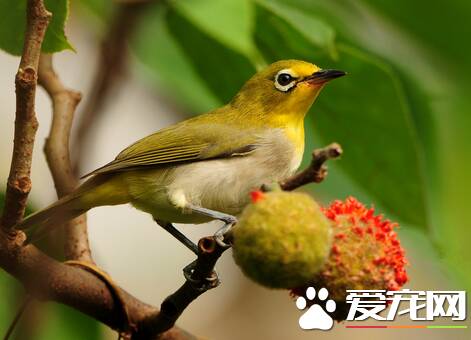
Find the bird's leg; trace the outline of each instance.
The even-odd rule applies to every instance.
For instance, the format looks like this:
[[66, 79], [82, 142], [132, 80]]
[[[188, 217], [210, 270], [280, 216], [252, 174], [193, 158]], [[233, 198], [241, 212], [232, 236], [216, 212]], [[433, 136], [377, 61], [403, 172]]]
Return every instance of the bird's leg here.
[[155, 222], [164, 229], [168, 232], [183, 244], [195, 254], [198, 255], [198, 246], [189, 239], [182, 233], [178, 230], [175, 227], [172, 223], [155, 219]]
[[[214, 287], [218, 285], [219, 280], [215, 271], [212, 272], [207, 278], [201, 279], [202, 280], [193, 278], [194, 270], [197, 264], [197, 259], [184, 268], [183, 272], [185, 279], [189, 282], [194, 286], [204, 291]], [[182, 243], [195, 254], [198, 256], [200, 255], [199, 247], [178, 230], [175, 227], [172, 223], [155, 219], [156, 223], [168, 232]]]
[[231, 246], [225, 242], [225, 235], [237, 222], [237, 218], [234, 216], [216, 211], [205, 208], [191, 204], [192, 203], [187, 203], [185, 207], [186, 208], [194, 212], [222, 221], [226, 224], [223, 227], [216, 231], [214, 235], [217, 242], [222, 246], [228, 248]]
[[193, 278], [194, 273], [198, 265], [198, 260], [196, 260], [184, 267], [183, 272], [185, 279], [190, 283], [196, 288], [202, 291], [206, 291], [210, 289], [218, 286], [220, 282], [217, 274], [214, 269], [208, 276], [201, 279], [197, 279]]

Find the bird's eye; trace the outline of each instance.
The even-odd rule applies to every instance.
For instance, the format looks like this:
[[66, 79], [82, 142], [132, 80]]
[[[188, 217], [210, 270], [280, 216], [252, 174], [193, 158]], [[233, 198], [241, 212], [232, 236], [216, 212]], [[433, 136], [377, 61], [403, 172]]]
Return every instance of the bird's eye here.
[[275, 78], [275, 87], [279, 90], [283, 92], [286, 92], [295, 86], [296, 82], [295, 80], [297, 79], [295, 74], [289, 69], [285, 69], [280, 71], [279, 71]]
[[280, 86], [285, 86], [287, 85], [294, 79], [290, 74], [286, 73], [282, 73], [278, 75], [276, 81], [277, 79], [278, 84], [282, 85]]

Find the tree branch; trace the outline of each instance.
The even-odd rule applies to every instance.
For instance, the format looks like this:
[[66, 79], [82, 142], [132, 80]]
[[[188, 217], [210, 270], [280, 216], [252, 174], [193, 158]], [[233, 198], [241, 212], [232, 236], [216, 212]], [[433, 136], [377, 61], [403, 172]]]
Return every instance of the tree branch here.
[[333, 143], [321, 149], [317, 149], [312, 152], [312, 160], [309, 166], [304, 170], [287, 179], [280, 182], [279, 184], [282, 190], [291, 191], [304, 185], [311, 183], [319, 183], [323, 181], [327, 175], [327, 168], [324, 164], [327, 160], [339, 158], [343, 151], [340, 145], [336, 143]]
[[[110, 287], [108, 282], [94, 273], [58, 262], [45, 255], [32, 245], [24, 246], [25, 236], [22, 232], [12, 233], [12, 227], [18, 223], [23, 215], [27, 197], [31, 187], [30, 172], [35, 133], [38, 125], [35, 115], [34, 106], [38, 67], [41, 45], [50, 16], [41, 0], [28, 0], [28, 15], [24, 49], [16, 79], [17, 103], [14, 148], [0, 235], [0, 266], [23, 283], [33, 296], [66, 304], [119, 331], [126, 331], [131, 339], [196, 339], [178, 328], [172, 328], [178, 318], [188, 305], [206, 290], [217, 285], [217, 280], [212, 280], [214, 266], [226, 247], [221, 246], [213, 237], [203, 238], [199, 243], [199, 254], [190, 277], [179, 289], [162, 303], [162, 311], [142, 302], [118, 287]], [[46, 151], [59, 195], [63, 195], [75, 187], [76, 180], [71, 174], [68, 152], [68, 139], [74, 110], [79, 98], [74, 91], [66, 90], [53, 71], [50, 59], [43, 57], [41, 65], [41, 83], [53, 98], [54, 114], [50, 137], [46, 147]], [[310, 182], [320, 182], [327, 174], [323, 163], [328, 159], [338, 157], [341, 152], [340, 146], [332, 146], [313, 153], [313, 161], [308, 169], [280, 184], [283, 189], [290, 190]], [[89, 256], [75, 249], [71, 251], [71, 257], [83, 258]], [[78, 239], [83, 240], [82, 235]]]
[[[48, 93], [52, 101], [53, 108], [51, 129], [44, 148], [46, 157], [55, 185], [57, 193], [59, 198], [73, 191], [78, 186], [78, 180], [72, 170], [69, 151], [69, 138], [76, 107], [82, 98], [80, 93], [66, 88], [61, 81], [55, 72], [52, 63], [52, 55], [42, 54], [40, 58], [38, 76], [38, 82]], [[88, 240], [86, 219], [86, 215], [82, 215], [66, 223], [64, 230], [65, 234], [65, 257], [69, 260], [78, 260], [93, 263]]]
[[[0, 230], [0, 266], [20, 281], [33, 296], [65, 304], [74, 308], [119, 331], [125, 330], [128, 326], [124, 325], [125, 319], [120, 301], [109, 288], [106, 283], [95, 275], [79, 268], [58, 262], [44, 254], [32, 245], [22, 246], [26, 236], [20, 231], [14, 239], [8, 238], [5, 233]], [[148, 325], [147, 321], [159, 313], [158, 309], [142, 302], [123, 290], [120, 290], [120, 294], [123, 298], [127, 308], [130, 322], [130, 329], [134, 332], [142, 334], [149, 334], [149, 337], [142, 339], [159, 339], [158, 335], [148, 330]], [[178, 329], [172, 329], [164, 334], [168, 339], [181, 340], [195, 339], [189, 334]]]
[[16, 114], [13, 153], [9, 177], [7, 185], [4, 209], [1, 221], [2, 228], [12, 233], [12, 229], [21, 219], [24, 213], [28, 195], [31, 189], [31, 183], [30, 174], [35, 136], [38, 125], [35, 113], [35, 98], [37, 79], [37, 72], [41, 47], [42, 43], [51, 15], [46, 9], [42, 0], [28, 0], [26, 30], [23, 51], [18, 71], [15, 78], [16, 94]]
[[[218, 260], [224, 251], [228, 249], [216, 241], [215, 237], [205, 237], [199, 240], [198, 247], [198, 257], [190, 277], [179, 289], [165, 299], [161, 306], [160, 312], [153, 317], [147, 320], [145, 330], [158, 333], [163, 332], [169, 329], [175, 324], [179, 317], [192, 301], [208, 290], [217, 286], [219, 282], [214, 272], [214, 268]], [[327, 175], [327, 169], [325, 162], [330, 159], [338, 158], [342, 153], [342, 148], [338, 143], [333, 143], [324, 148], [314, 150], [312, 154], [312, 161], [308, 168], [279, 183], [280, 187], [284, 190], [289, 191], [310, 183], [319, 183], [323, 181]], [[225, 243], [230, 244], [232, 236], [229, 231], [225, 236]]]
[[[13, 232], [13, 228], [21, 219], [24, 213], [27, 197], [31, 188], [30, 171], [35, 135], [38, 125], [34, 109], [38, 69], [41, 46], [51, 15], [45, 8], [42, 0], [28, 0], [27, 9], [27, 23], [23, 53], [15, 80], [17, 96], [14, 147], [0, 231], [0, 266], [19, 280], [31, 292], [36, 296], [66, 304], [91, 316], [115, 329], [124, 329], [122, 308], [105, 282], [93, 274], [58, 262], [48, 257], [32, 245], [24, 247], [25, 235], [21, 232]], [[144, 330], [146, 326], [145, 320], [159, 313], [158, 309], [141, 302], [127, 293], [121, 290], [120, 295], [124, 297], [130, 318], [130, 324], [138, 331], [149, 333]], [[175, 327], [167, 332], [149, 338], [158, 339], [195, 339], [191, 336]], [[56, 180], [60, 194], [67, 192], [74, 184], [64, 177]], [[57, 96], [57, 79], [50, 79], [44, 74], [44, 84]], [[56, 105], [70, 107], [76, 105], [59, 103], [56, 96]], [[60, 140], [64, 136], [55, 136]]]
[[[142, 302], [118, 287], [110, 287], [108, 282], [97, 275], [78, 268], [60, 263], [46, 256], [32, 245], [22, 246], [26, 236], [20, 231], [13, 240], [0, 231], [0, 266], [6, 270], [24, 284], [29, 292], [44, 299], [59, 302], [70, 306], [121, 332], [126, 332], [130, 339], [152, 339], [183, 340], [195, 339], [195, 337], [178, 328], [173, 327], [178, 318], [190, 303], [207, 290], [216, 286], [218, 282], [213, 272], [216, 262], [227, 248], [220, 245], [214, 237], [206, 237], [201, 239], [199, 243], [199, 254], [189, 279], [162, 303], [160, 311], [156, 308]], [[301, 173], [311, 173], [315, 176], [301, 176], [306, 180], [299, 181], [300, 175], [296, 175], [284, 182], [287, 188], [294, 188], [301, 183], [318, 182], [322, 180], [326, 174], [323, 164], [327, 159], [334, 158], [341, 153], [339, 146], [332, 145], [313, 153], [313, 160], [310, 167]]]
[[[165, 299], [161, 305], [160, 313], [156, 314], [153, 318], [149, 318], [146, 323], [145, 331], [151, 331], [157, 334], [162, 333], [174, 326], [177, 320], [190, 303], [206, 291], [219, 285], [219, 281], [214, 270], [216, 263], [224, 251], [228, 249], [216, 241], [214, 236], [201, 238], [198, 243], [198, 255], [197, 259], [194, 263], [194, 267], [190, 276], [179, 289]], [[138, 338], [142, 335], [145, 339], [148, 334], [142, 333], [138, 333]]]
[[121, 78], [125, 72], [128, 64], [128, 39], [134, 32], [141, 14], [153, 1], [149, 0], [132, 0], [124, 1], [120, 0], [116, 5], [115, 13], [111, 21], [109, 29], [102, 42], [99, 57], [99, 64], [92, 83], [92, 87], [79, 121], [76, 139], [74, 143], [74, 172], [78, 173], [80, 170], [81, 161], [84, 151], [84, 146], [93, 127], [93, 124], [102, 113], [112, 91], [118, 87], [122, 80]]

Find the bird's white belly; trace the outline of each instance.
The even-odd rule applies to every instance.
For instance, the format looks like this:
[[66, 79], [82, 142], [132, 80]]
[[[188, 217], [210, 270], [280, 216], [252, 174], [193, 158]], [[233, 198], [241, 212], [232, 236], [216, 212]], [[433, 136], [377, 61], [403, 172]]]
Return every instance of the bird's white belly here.
[[222, 161], [217, 160], [208, 162], [199, 163], [186, 167], [177, 170], [177, 177], [173, 183], [169, 186], [169, 197], [176, 197], [176, 204], [181, 205], [178, 201], [183, 193], [186, 201], [191, 202], [192, 204], [234, 215], [238, 214], [241, 210], [249, 201], [249, 196], [250, 192], [259, 188], [262, 184], [276, 181], [279, 177], [285, 175], [286, 171], [274, 173], [262, 163], [254, 163], [252, 158], [240, 158]]
[[[183, 165], [168, 169], [164, 175], [154, 177], [155, 182], [147, 186], [148, 193], [136, 195], [139, 199], [131, 203], [138, 208], [152, 214], [155, 218], [180, 223], [200, 223], [208, 221], [207, 217], [185, 211], [184, 207], [187, 203], [237, 216], [250, 200], [250, 192], [257, 189], [262, 185], [271, 183], [285, 178], [292, 174], [299, 166], [302, 156], [302, 152], [297, 151], [289, 142], [277, 139], [277, 143], [268, 143], [259, 147], [249, 155], [227, 159], [202, 161]], [[142, 191], [142, 183], [139, 187]]]

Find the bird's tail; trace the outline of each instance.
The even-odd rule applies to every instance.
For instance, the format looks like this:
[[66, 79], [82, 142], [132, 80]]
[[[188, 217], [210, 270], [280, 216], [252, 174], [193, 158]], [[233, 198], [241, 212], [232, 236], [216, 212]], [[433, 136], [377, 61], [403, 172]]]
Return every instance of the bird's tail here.
[[74, 197], [74, 195], [70, 195], [64, 197], [46, 208], [28, 216], [16, 226], [16, 228], [25, 232], [27, 237], [27, 242], [33, 242], [41, 237], [48, 231], [56, 227], [63, 225], [64, 223], [85, 213], [88, 209], [80, 207], [80, 196]]
[[91, 178], [84, 183], [73, 192], [57, 201], [44, 209], [34, 213], [28, 216], [15, 227], [25, 232], [27, 236], [27, 242], [31, 242], [40, 238], [46, 232], [54, 228], [62, 225], [66, 222], [83, 214], [93, 207], [105, 205], [113, 205], [127, 203], [129, 200], [126, 189], [123, 185], [122, 181], [119, 176], [115, 176], [106, 174], [108, 175], [98, 175]]

